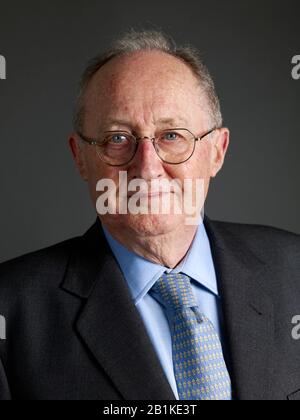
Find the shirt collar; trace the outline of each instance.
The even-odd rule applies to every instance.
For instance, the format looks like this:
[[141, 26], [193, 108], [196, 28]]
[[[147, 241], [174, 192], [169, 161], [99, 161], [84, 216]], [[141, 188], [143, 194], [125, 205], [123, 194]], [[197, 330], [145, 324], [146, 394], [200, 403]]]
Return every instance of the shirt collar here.
[[197, 283], [218, 297], [218, 289], [215, 271], [208, 237], [203, 222], [198, 226], [196, 234], [187, 254], [181, 262], [174, 270], [152, 262], [130, 251], [116, 240], [102, 224], [103, 230], [113, 253], [117, 260], [127, 282], [136, 305], [145, 296], [159, 278], [164, 272], [173, 273], [178, 273], [180, 272], [189, 276]]

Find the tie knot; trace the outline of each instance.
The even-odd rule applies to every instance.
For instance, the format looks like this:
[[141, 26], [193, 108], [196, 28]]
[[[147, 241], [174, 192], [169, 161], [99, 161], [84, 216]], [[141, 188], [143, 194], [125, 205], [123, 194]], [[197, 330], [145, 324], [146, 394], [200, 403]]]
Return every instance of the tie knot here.
[[174, 311], [178, 310], [179, 308], [186, 307], [194, 307], [198, 306], [193, 292], [189, 277], [181, 273], [177, 273], [173, 274], [164, 273], [155, 284], [151, 290], [154, 294], [158, 296], [162, 302], [161, 303], [166, 307]]

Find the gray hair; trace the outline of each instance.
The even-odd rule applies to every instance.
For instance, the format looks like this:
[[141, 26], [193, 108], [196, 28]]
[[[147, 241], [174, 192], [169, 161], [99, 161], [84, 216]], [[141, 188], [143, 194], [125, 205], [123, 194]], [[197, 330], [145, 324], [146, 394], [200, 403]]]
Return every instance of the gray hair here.
[[134, 52], [156, 50], [166, 53], [181, 60], [190, 68], [198, 80], [208, 102], [208, 109], [212, 122], [217, 127], [221, 127], [223, 122], [219, 99], [216, 91], [214, 82], [206, 65], [203, 63], [198, 51], [194, 48], [190, 46], [177, 46], [172, 38], [159, 31], [139, 31], [132, 30], [113, 43], [110, 49], [92, 59], [88, 64], [82, 75], [79, 86], [79, 91], [75, 105], [73, 121], [74, 127], [77, 132], [82, 132], [84, 125], [84, 98], [87, 87], [93, 76], [107, 63], [114, 58], [130, 54]]

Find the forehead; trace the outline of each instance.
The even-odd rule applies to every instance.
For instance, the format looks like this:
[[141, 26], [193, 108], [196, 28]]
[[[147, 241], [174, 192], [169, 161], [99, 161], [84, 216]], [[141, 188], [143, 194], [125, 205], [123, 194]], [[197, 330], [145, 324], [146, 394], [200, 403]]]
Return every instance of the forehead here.
[[200, 93], [199, 82], [190, 68], [181, 60], [168, 54], [158, 51], [134, 52], [127, 56], [118, 57], [113, 59], [104, 66], [94, 75], [87, 88], [85, 96], [86, 113], [93, 114], [99, 112], [106, 116], [113, 114], [137, 114], [143, 112], [144, 116], [157, 113], [159, 118], [168, 117], [174, 115], [159, 115], [166, 111], [167, 106], [170, 113], [188, 114], [192, 108], [199, 105]]

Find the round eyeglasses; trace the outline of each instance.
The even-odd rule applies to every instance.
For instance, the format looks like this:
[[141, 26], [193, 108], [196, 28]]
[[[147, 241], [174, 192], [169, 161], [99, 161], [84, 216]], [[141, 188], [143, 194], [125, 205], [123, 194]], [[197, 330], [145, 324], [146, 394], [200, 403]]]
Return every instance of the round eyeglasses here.
[[113, 166], [124, 166], [129, 164], [133, 159], [137, 151], [140, 140], [149, 139], [152, 143], [159, 158], [166, 163], [176, 165], [184, 163], [190, 159], [193, 155], [195, 150], [196, 142], [200, 141], [218, 129], [215, 127], [201, 136], [197, 137], [187, 129], [183, 128], [177, 128], [164, 130], [157, 134], [155, 138], [143, 137], [137, 137], [125, 131], [108, 131], [104, 133], [101, 139], [97, 140], [86, 137], [81, 133], [77, 133], [83, 141], [95, 147], [98, 155], [101, 160], [108, 165]]

